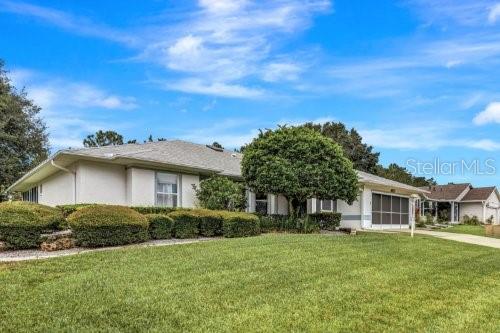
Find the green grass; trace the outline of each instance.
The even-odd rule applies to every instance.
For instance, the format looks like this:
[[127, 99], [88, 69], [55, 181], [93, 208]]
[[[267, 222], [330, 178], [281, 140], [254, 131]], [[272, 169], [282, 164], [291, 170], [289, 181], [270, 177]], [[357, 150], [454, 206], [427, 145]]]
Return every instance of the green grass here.
[[239, 332], [244, 331], [349, 331], [362, 332], [385, 331], [430, 331], [435, 332], [500, 331], [500, 250], [425, 237], [410, 238], [406, 235], [369, 234], [341, 237], [322, 235], [274, 235], [154, 248], [133, 248], [40, 261], [0, 265], [0, 331], [189, 331]]
[[[484, 226], [478, 225], [454, 225], [452, 226], [447, 228], [441, 229], [436, 229], [436, 231], [440, 231], [447, 232], [465, 234], [475, 235], [482, 236], [486, 236], [485, 232], [485, 230]], [[492, 236], [487, 236], [488, 237], [494, 237]]]

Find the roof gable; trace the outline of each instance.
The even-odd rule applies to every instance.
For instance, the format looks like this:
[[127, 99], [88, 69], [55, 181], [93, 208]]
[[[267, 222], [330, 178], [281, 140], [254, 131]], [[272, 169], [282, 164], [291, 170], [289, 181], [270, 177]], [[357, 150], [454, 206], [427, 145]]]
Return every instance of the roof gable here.
[[463, 202], [466, 201], [487, 201], [490, 196], [496, 189], [496, 187], [492, 187], [472, 188], [464, 197], [461, 201]]
[[432, 186], [421, 187], [422, 189], [426, 189], [431, 192], [427, 194], [424, 196], [428, 199], [439, 201], [441, 200], [446, 201], [460, 201], [462, 194], [471, 187], [471, 183], [463, 183], [461, 184], [434, 185]]

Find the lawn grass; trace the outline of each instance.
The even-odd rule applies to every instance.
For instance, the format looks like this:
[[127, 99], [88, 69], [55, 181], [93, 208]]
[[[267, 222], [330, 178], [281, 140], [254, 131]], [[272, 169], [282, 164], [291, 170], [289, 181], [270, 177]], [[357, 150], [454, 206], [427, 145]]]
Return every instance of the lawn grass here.
[[492, 237], [494, 236], [486, 236], [484, 226], [480, 225], [455, 225], [442, 229], [436, 229], [436, 231], [440, 231], [447, 232], [465, 234], [476, 235], [481, 236]]
[[500, 250], [419, 236], [412, 239], [406, 235], [369, 234], [355, 236], [301, 235], [270, 235], [241, 239], [229, 239], [177, 246], [125, 249], [40, 261], [0, 265], [0, 331], [188, 331], [240, 332], [245, 331], [354, 331], [359, 332], [398, 331], [500, 331]]

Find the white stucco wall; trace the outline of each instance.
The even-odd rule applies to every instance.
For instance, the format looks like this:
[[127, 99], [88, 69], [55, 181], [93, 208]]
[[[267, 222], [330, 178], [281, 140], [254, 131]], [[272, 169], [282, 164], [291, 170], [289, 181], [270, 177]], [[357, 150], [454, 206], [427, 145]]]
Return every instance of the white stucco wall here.
[[121, 165], [116, 165], [108, 163], [102, 163], [86, 161], [79, 161], [77, 168], [77, 203], [99, 203], [106, 204], [127, 205], [127, 200], [126, 196], [127, 192], [126, 185], [127, 173], [125, 167]]
[[155, 171], [152, 170], [136, 168], [132, 167], [127, 169], [127, 180], [126, 184], [127, 190], [127, 205], [134, 206], [155, 206]]
[[470, 217], [476, 216], [481, 222], [483, 218], [483, 204], [480, 202], [472, 202], [468, 203], [464, 202], [460, 204], [460, 222], [466, 214]]
[[74, 187], [74, 175], [66, 172], [60, 171], [46, 179], [38, 185], [39, 197], [38, 199], [40, 204], [51, 206], [61, 205], [66, 204], [74, 204], [74, 193], [73, 195]]
[[499, 224], [500, 213], [500, 209], [496, 209], [493, 207], [500, 207], [500, 202], [495, 192], [493, 192], [490, 196], [487, 201], [486, 214], [485, 219], [487, 219], [491, 216], [493, 216], [493, 223], [495, 224]]
[[196, 193], [192, 185], [199, 187], [200, 180], [198, 175], [181, 174], [181, 184], [180, 188], [182, 189], [181, 195], [181, 199], [182, 207], [187, 208], [193, 208], [198, 206], [198, 201], [196, 197]]

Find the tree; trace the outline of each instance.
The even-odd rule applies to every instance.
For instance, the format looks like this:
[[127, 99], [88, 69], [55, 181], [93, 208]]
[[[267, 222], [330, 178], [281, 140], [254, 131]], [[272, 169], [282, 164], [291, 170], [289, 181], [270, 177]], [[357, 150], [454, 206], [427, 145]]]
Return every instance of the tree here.
[[246, 206], [245, 190], [242, 184], [233, 181], [229, 178], [217, 175], [214, 175], [209, 178], [205, 179], [200, 182], [199, 189], [193, 185], [196, 192], [197, 199], [202, 207], [208, 209], [238, 211], [244, 210]]
[[386, 168], [380, 165], [379, 165], [377, 169], [377, 174], [382, 177], [403, 183], [413, 186], [420, 187], [431, 185], [436, 185], [437, 183], [433, 178], [427, 179], [424, 177], [417, 177], [413, 175], [405, 168], [398, 165], [394, 163], [392, 163]]
[[358, 192], [358, 178], [351, 161], [345, 157], [340, 146], [328, 138], [316, 131], [305, 127], [290, 127], [282, 126], [275, 130], [269, 130], [262, 132], [250, 144], [245, 147], [242, 162], [242, 174], [248, 187], [255, 192], [281, 194], [289, 201], [289, 213], [293, 216], [300, 213], [297, 209], [309, 198], [315, 197], [319, 199], [340, 199], [352, 204], [356, 199]]
[[354, 168], [363, 171], [370, 173], [376, 173], [380, 153], [376, 152], [373, 152], [373, 147], [364, 143], [363, 143], [361, 135], [353, 128], [349, 130], [346, 127], [343, 123], [327, 122], [323, 124], [306, 123], [304, 126], [315, 130], [330, 138], [342, 147], [345, 156], [353, 162]]
[[114, 131], [109, 131], [111, 130], [106, 131], [98, 130], [95, 134], [89, 135], [83, 141], [83, 145], [86, 147], [97, 147], [113, 145], [123, 145], [123, 136], [118, 133]]
[[24, 89], [18, 91], [11, 83], [4, 68], [4, 62], [0, 59], [0, 194], [10, 185], [19, 178], [26, 172], [47, 158], [49, 154], [49, 149], [48, 136], [45, 123], [39, 116], [41, 108], [28, 98]]

